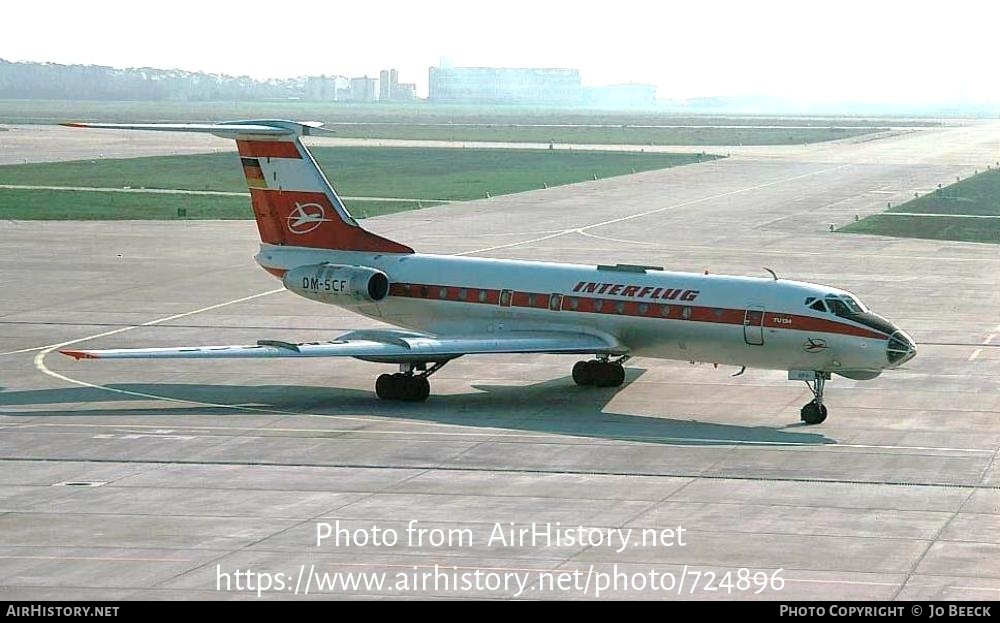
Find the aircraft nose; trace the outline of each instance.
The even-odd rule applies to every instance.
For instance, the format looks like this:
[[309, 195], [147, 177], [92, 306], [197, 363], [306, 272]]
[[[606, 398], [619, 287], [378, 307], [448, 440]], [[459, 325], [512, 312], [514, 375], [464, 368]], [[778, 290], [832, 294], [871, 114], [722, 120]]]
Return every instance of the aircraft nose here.
[[887, 341], [886, 353], [889, 367], [898, 367], [915, 357], [917, 353], [917, 349], [913, 339], [901, 330], [895, 330]]

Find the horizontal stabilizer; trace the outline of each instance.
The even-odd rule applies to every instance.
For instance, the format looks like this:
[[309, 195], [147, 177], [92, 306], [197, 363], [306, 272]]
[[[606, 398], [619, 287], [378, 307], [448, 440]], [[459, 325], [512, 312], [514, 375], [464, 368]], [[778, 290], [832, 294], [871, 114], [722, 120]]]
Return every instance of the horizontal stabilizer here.
[[178, 132], [208, 133], [231, 139], [259, 137], [295, 137], [308, 136], [320, 133], [333, 133], [333, 130], [324, 130], [320, 122], [298, 122], [282, 120], [249, 120], [217, 123], [165, 123], [131, 124], [74, 122], [61, 124], [68, 127], [81, 128], [112, 129]]

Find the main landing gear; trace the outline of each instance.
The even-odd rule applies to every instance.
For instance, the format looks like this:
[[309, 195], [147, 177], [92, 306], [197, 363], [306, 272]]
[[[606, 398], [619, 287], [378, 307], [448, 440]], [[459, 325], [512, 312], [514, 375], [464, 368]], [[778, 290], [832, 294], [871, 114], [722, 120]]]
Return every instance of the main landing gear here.
[[428, 377], [442, 367], [445, 362], [436, 362], [428, 369], [426, 363], [410, 363], [400, 364], [400, 373], [390, 374], [382, 374], [377, 378], [375, 388], [376, 394], [380, 399], [413, 402], [425, 401], [429, 397], [430, 389]]
[[609, 357], [605, 356], [593, 360], [576, 362], [572, 370], [572, 378], [577, 385], [584, 386], [609, 387], [619, 387], [624, 383], [625, 375], [623, 364], [629, 357], [625, 355], [616, 361], [610, 361]]
[[823, 423], [827, 416], [827, 408], [823, 403], [823, 398], [825, 382], [831, 378], [830, 373], [824, 372], [816, 372], [813, 379], [804, 381], [810, 389], [814, 396], [814, 399], [802, 407], [800, 413], [802, 422], [811, 425]]

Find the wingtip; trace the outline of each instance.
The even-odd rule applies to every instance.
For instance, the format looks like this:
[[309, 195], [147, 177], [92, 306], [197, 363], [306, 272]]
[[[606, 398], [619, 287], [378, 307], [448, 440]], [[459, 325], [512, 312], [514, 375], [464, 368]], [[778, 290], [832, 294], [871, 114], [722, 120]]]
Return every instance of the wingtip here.
[[86, 351], [63, 350], [58, 352], [62, 354], [71, 357], [76, 360], [87, 359], [95, 359], [99, 358], [98, 356]]

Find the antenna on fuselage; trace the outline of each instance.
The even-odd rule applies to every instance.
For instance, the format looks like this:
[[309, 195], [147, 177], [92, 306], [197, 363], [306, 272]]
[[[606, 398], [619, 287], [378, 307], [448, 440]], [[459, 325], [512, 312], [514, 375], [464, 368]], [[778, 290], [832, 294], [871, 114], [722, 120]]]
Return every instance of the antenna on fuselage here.
[[762, 268], [766, 271], [773, 277], [774, 281], [778, 281], [778, 277], [775, 272], [772, 269], [765, 267]]

